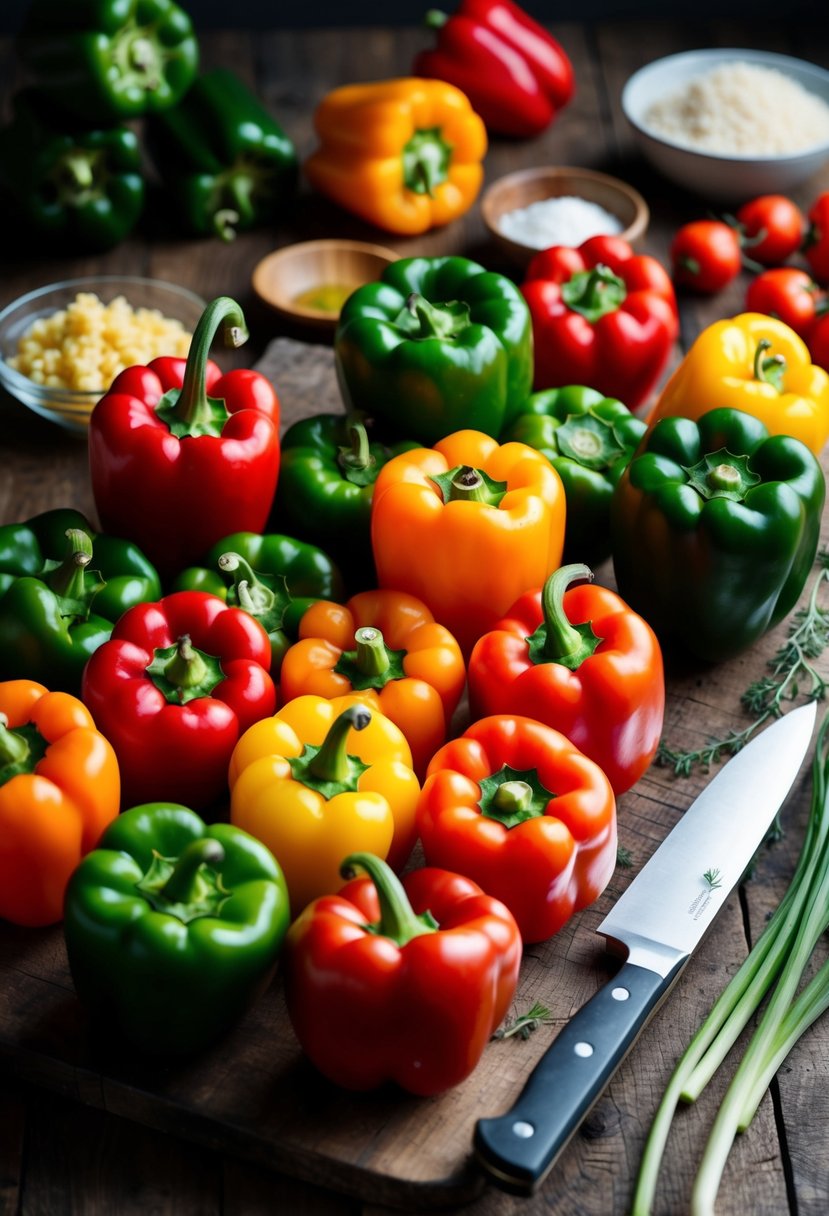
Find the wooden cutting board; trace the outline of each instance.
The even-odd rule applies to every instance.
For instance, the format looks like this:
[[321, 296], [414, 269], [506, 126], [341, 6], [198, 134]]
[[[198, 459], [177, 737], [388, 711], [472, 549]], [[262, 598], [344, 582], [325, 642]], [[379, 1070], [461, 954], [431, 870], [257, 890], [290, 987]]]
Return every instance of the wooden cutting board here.
[[[417, 1099], [394, 1090], [362, 1095], [338, 1090], [319, 1077], [299, 1052], [286, 1012], [279, 978], [227, 1038], [191, 1062], [173, 1067], [148, 1066], [121, 1049], [93, 1038], [71, 982], [60, 926], [31, 932], [0, 923], [0, 1065], [14, 1075], [80, 1101], [362, 1199], [403, 1207], [457, 1207], [483, 1190], [484, 1182], [470, 1155], [475, 1120], [506, 1109], [558, 1029], [613, 972], [615, 965], [592, 930], [706, 781], [702, 773], [678, 782], [667, 769], [654, 768], [618, 803], [620, 844], [632, 853], [632, 867], [618, 869], [602, 897], [549, 942], [527, 949], [513, 1011], [522, 1012], [538, 1000], [552, 1010], [552, 1022], [528, 1038], [491, 1042], [474, 1073], [461, 1086], [435, 1099]], [[610, 1088], [612, 1110], [631, 1110], [644, 1101], [651, 1110], [671, 1064], [745, 950], [743, 918], [736, 894], [728, 902], [698, 955]], [[764, 673], [765, 663], [784, 637], [782, 625], [746, 655], [715, 669], [670, 672], [665, 733], [673, 745], [691, 747], [745, 724], [738, 698], [746, 684]], [[331, 350], [280, 338], [270, 346], [259, 366], [277, 385], [286, 425], [302, 415], [340, 409]], [[37, 509], [67, 504], [66, 487], [71, 487], [71, 504], [91, 513], [83, 443], [61, 448], [56, 501], [38, 501]], [[611, 1107], [582, 1134], [598, 1142], [591, 1159], [600, 1163]], [[802, 823], [808, 804], [808, 785], [804, 779], [786, 811], [792, 823]], [[636, 1122], [635, 1142], [614, 1149], [615, 1156], [637, 1157], [644, 1128]], [[570, 1147], [559, 1167], [577, 1187], [576, 1156]], [[613, 583], [608, 563], [596, 571], [598, 581]], [[763, 915], [763, 887], [752, 897]], [[783, 870], [791, 858], [779, 853], [776, 864]], [[766, 905], [781, 893], [770, 888]]]

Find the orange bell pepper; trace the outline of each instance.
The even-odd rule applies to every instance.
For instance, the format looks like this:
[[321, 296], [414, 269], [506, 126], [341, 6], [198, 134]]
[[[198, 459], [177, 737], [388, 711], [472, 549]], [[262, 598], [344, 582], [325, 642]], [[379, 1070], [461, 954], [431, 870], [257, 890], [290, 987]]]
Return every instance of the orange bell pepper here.
[[449, 724], [464, 687], [465, 669], [460, 647], [449, 631], [435, 621], [426, 605], [411, 595], [391, 590], [365, 590], [343, 604], [319, 600], [306, 611], [299, 626], [300, 640], [286, 651], [281, 672], [281, 694], [285, 701], [310, 693], [331, 699], [358, 690], [365, 705], [379, 710], [402, 730], [411, 748], [415, 772], [422, 777], [429, 760], [446, 739]]
[[375, 484], [371, 521], [372, 544], [380, 586], [408, 592], [422, 600], [457, 639], [466, 657], [478, 638], [493, 627], [522, 593], [541, 585], [561, 561], [565, 523], [565, 495], [560, 477], [543, 455], [518, 441], [501, 445], [481, 432], [465, 429], [440, 440], [433, 449], [416, 449], [400, 454], [384, 466]]
[[483, 159], [488, 148], [485, 126], [462, 91], [444, 81], [418, 78], [397, 78], [383, 81], [348, 85], [335, 89], [324, 98], [315, 112], [314, 123], [322, 145], [305, 161], [304, 170], [312, 186], [344, 208], [385, 230], [403, 235], [417, 235], [458, 218], [472, 206], [484, 181]]
[[64, 893], [69, 878], [83, 856], [95, 847], [105, 827], [119, 814], [120, 780], [116, 756], [110, 744], [96, 729], [91, 715], [81, 701], [67, 693], [47, 690], [43, 685], [23, 678], [0, 683], [0, 917], [25, 926], [45, 926], [62, 920]]

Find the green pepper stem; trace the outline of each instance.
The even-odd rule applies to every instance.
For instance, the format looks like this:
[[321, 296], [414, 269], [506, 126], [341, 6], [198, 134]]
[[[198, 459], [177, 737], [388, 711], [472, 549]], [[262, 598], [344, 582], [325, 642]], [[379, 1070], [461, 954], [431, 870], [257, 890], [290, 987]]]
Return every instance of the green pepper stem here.
[[203, 865], [215, 866], [224, 860], [225, 852], [219, 841], [209, 837], [203, 837], [190, 842], [185, 848], [176, 862], [172, 873], [158, 893], [172, 904], [187, 904], [195, 901], [199, 895], [199, 871]]
[[734, 491], [739, 489], [743, 483], [740, 473], [732, 464], [722, 463], [712, 468], [708, 473], [708, 482], [713, 491]]
[[341, 466], [349, 470], [364, 470], [375, 464], [375, 459], [370, 450], [370, 444], [366, 427], [360, 422], [353, 422], [348, 427], [348, 435], [351, 445], [350, 449], [345, 448], [341, 449], [338, 459]]
[[469, 324], [469, 307], [461, 304], [442, 306], [433, 304], [418, 293], [412, 291], [406, 301], [406, 308], [411, 315], [417, 319], [420, 331], [414, 336], [419, 339], [428, 338], [436, 338], [447, 340], [457, 337]]
[[65, 199], [76, 198], [78, 194], [88, 191], [92, 187], [94, 180], [94, 176], [90, 153], [76, 148], [61, 158], [58, 179], [63, 190], [62, 195]]
[[784, 356], [776, 355], [764, 359], [765, 351], [772, 349], [772, 342], [767, 339], [761, 339], [758, 343], [754, 356], [753, 371], [754, 378], [759, 381], [770, 384], [781, 393], [783, 389], [783, 379], [787, 366]]
[[437, 30], [443, 27], [448, 22], [448, 15], [441, 10], [431, 9], [426, 12], [424, 19], [424, 24], [429, 28]]
[[616, 311], [626, 299], [627, 291], [624, 281], [603, 264], [599, 264], [589, 270], [577, 272], [561, 286], [561, 296], [568, 308], [581, 314], [592, 323], [609, 313]]
[[575, 563], [563, 566], [551, 574], [545, 582], [542, 593], [542, 608], [546, 630], [545, 643], [541, 652], [545, 661], [561, 663], [568, 659], [573, 659], [584, 649], [584, 637], [569, 621], [564, 611], [563, 604], [564, 593], [573, 582], [592, 581], [594, 576], [590, 568], [583, 564]]
[[0, 770], [9, 765], [17, 765], [24, 764], [30, 753], [29, 745], [24, 738], [14, 732], [9, 726], [9, 721], [6, 714], [0, 713]]
[[387, 671], [390, 665], [390, 659], [382, 632], [373, 626], [360, 627], [355, 633], [356, 649], [356, 665], [360, 672], [367, 677], [377, 676]]
[[163, 673], [166, 679], [175, 687], [181, 689], [192, 688], [202, 683], [207, 675], [207, 667], [200, 653], [193, 647], [190, 635], [184, 634], [178, 639], [176, 651], [166, 664]]
[[415, 914], [402, 884], [391, 868], [385, 861], [373, 854], [360, 852], [347, 855], [341, 866], [340, 873], [345, 878], [353, 877], [358, 868], [364, 870], [375, 886], [380, 907], [380, 921], [371, 927], [374, 933], [390, 939], [402, 947], [415, 937], [422, 936], [436, 931], [438, 927], [428, 913], [422, 917]]
[[249, 336], [243, 312], [238, 304], [229, 297], [223, 296], [215, 299], [207, 305], [195, 329], [188, 354], [183, 384], [174, 405], [169, 412], [170, 418], [184, 425], [187, 431], [192, 431], [196, 426], [209, 424], [212, 414], [205, 385], [206, 365], [212, 343], [220, 327], [225, 345], [241, 346]]
[[370, 723], [371, 717], [369, 710], [361, 703], [346, 708], [331, 725], [319, 750], [308, 766], [308, 772], [316, 781], [346, 783], [351, 775], [346, 748], [346, 739], [351, 729], [361, 731]]
[[222, 207], [215, 212], [212, 219], [212, 225], [215, 233], [223, 242], [228, 243], [236, 238], [236, 226], [239, 222], [240, 218], [239, 212], [230, 207]]
[[66, 530], [65, 535], [69, 543], [69, 551], [62, 564], [48, 575], [48, 585], [57, 596], [70, 600], [83, 601], [86, 593], [84, 581], [84, 573], [91, 563], [93, 554], [92, 540], [87, 533], [80, 529], [71, 528]]
[[248, 562], [239, 554], [231, 551], [220, 555], [217, 563], [221, 571], [233, 575], [239, 606], [255, 617], [262, 616], [272, 609], [276, 598], [273, 591], [260, 580]]
[[533, 798], [533, 790], [527, 782], [519, 780], [512, 780], [499, 785], [493, 796], [492, 803], [497, 810], [502, 813], [511, 814], [525, 810], [531, 806]]

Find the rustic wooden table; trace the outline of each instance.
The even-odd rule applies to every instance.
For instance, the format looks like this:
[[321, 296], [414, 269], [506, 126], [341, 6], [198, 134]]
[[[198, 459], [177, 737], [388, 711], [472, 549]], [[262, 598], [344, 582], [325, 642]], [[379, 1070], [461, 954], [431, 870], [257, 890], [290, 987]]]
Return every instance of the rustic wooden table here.
[[[576, 918], [553, 942], [527, 952], [520, 995], [549, 1004], [556, 1020], [528, 1040], [491, 1045], [472, 1080], [442, 1100], [419, 1103], [399, 1097], [350, 1101], [319, 1084], [299, 1062], [277, 996], [208, 1061], [212, 1084], [165, 1077], [163, 1086], [97, 1060], [59, 1037], [68, 1024], [78, 1038], [78, 1020], [58, 929], [29, 935], [2, 929], [1, 972], [0, 1213], [160, 1213], [239, 1216], [276, 1211], [314, 1216], [377, 1216], [401, 1205], [420, 1212], [440, 1205], [476, 1216], [617, 1215], [627, 1211], [645, 1134], [674, 1062], [785, 888], [802, 839], [809, 794], [805, 777], [788, 807], [784, 840], [761, 856], [754, 879], [728, 900], [711, 934], [535, 1198], [515, 1199], [478, 1184], [467, 1160], [473, 1118], [503, 1110], [554, 1033], [613, 970], [593, 930], [614, 899], [702, 786], [703, 775], [681, 780], [655, 768], [619, 804], [620, 843], [633, 853], [633, 871], [619, 871], [597, 905]], [[488, 181], [512, 169], [543, 163], [578, 164], [618, 173], [640, 188], [650, 203], [653, 220], [642, 247], [665, 261], [671, 235], [680, 222], [706, 215], [706, 204], [667, 186], [635, 154], [619, 105], [621, 86], [638, 65], [670, 52], [707, 45], [759, 47], [798, 54], [829, 67], [829, 31], [822, 27], [612, 23], [554, 28], [575, 66], [579, 95], [565, 114], [542, 138], [524, 144], [493, 140], [486, 163]], [[288, 331], [253, 298], [249, 276], [259, 257], [292, 240], [333, 234], [378, 239], [407, 254], [459, 252], [506, 271], [487, 242], [478, 207], [448, 229], [417, 240], [390, 240], [307, 194], [288, 227], [247, 235], [231, 245], [178, 239], [159, 190], [139, 233], [103, 258], [48, 258], [17, 248], [7, 232], [0, 305], [35, 287], [66, 277], [103, 272], [146, 274], [181, 283], [205, 296], [230, 294], [245, 306], [253, 337], [238, 361], [252, 366], [275, 336], [310, 337]], [[787, 1060], [728, 1164], [716, 1211], [728, 1216], [826, 1213], [829, 1203], [826, 1145], [829, 1021], [815, 1025]], [[341, 82], [405, 75], [425, 36], [420, 31], [379, 29], [203, 34], [203, 66], [230, 65], [254, 86], [305, 155], [313, 146], [311, 114], [321, 95]], [[6, 397], [0, 399], [0, 522], [19, 520], [50, 507], [73, 505], [94, 517], [83, 441], [68, 436]], [[744, 725], [738, 699], [785, 636], [782, 625], [748, 653], [711, 671], [670, 671], [666, 736], [677, 746], [695, 746], [732, 725]], [[657, 1213], [686, 1211], [695, 1165], [725, 1083], [719, 1080], [676, 1122], [660, 1184]], [[245, 1058], [266, 1074], [273, 1054], [285, 1064], [251, 1103], [216, 1121], [202, 1117], [192, 1095], [203, 1094], [206, 1110], [235, 1085], [234, 1058]], [[708, 322], [742, 310], [746, 279], [711, 300], [682, 297], [682, 350]], [[0, 41], [0, 69], [11, 90], [17, 80], [13, 47]], [[829, 185], [827, 172], [794, 196], [804, 205]], [[252, 1133], [261, 1122], [277, 1147]], [[305, 411], [336, 403], [309, 400]]]

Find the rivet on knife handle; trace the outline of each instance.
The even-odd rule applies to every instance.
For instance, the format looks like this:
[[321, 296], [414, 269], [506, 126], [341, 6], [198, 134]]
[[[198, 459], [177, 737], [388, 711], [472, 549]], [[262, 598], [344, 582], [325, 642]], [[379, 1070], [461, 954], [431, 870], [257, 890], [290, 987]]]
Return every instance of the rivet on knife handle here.
[[568, 1021], [537, 1065], [512, 1108], [501, 1116], [477, 1121], [473, 1147], [480, 1162], [498, 1187], [517, 1194], [530, 1194], [541, 1184], [555, 1161], [607, 1084], [647, 1021], [675, 981], [686, 959], [681, 959], [667, 977], [629, 963]]

